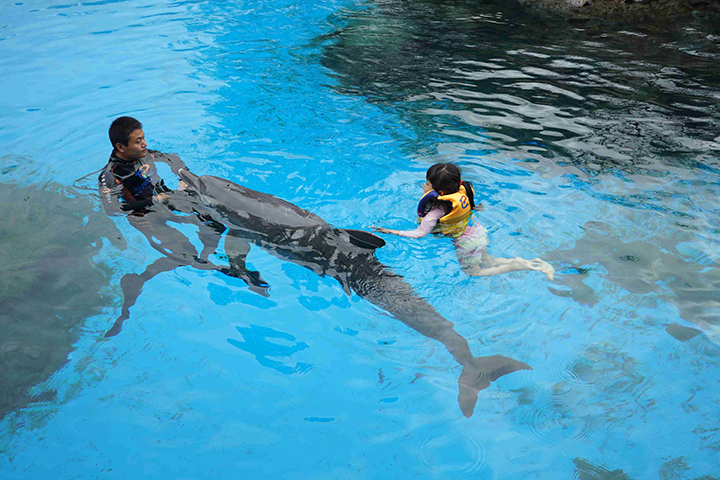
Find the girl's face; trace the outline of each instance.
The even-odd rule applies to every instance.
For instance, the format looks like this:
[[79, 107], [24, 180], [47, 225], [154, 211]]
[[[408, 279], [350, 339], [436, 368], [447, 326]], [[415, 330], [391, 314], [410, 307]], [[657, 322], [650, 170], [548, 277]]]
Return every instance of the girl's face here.
[[426, 180], [426, 181], [423, 187], [424, 188], [424, 192], [423, 193], [425, 194], [433, 190], [433, 187], [429, 180]]

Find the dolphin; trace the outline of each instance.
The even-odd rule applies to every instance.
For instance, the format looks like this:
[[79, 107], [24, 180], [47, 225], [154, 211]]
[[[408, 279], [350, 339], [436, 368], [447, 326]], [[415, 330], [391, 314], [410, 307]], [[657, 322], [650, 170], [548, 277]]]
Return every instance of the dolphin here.
[[383, 245], [383, 240], [368, 232], [335, 228], [316, 215], [293, 204], [271, 195], [246, 188], [228, 180], [212, 176], [199, 176], [180, 168], [178, 175], [211, 210], [213, 217], [228, 228], [228, 237], [245, 244], [245, 248], [235, 248], [238, 253], [231, 263], [236, 275], [258, 291], [267, 286], [258, 273], [245, 270], [245, 256], [253, 244], [278, 257], [302, 266], [321, 276], [329, 276], [337, 280], [348, 294], [352, 292], [381, 308], [406, 325], [425, 336], [440, 342], [463, 368], [459, 381], [459, 405], [466, 418], [472, 415], [479, 391], [488, 387], [491, 382], [506, 374], [532, 368], [525, 363], [499, 355], [473, 357], [467, 340], [454, 330], [454, 324], [447, 320], [414, 291], [404, 279], [377, 260], [373, 250]]

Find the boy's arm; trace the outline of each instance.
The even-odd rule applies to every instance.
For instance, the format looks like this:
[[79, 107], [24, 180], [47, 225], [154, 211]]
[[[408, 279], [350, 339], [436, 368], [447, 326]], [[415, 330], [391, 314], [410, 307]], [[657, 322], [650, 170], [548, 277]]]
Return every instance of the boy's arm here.
[[99, 194], [105, 210], [107, 214], [111, 216], [119, 214], [123, 211], [122, 205], [120, 200], [123, 188], [122, 184], [117, 184], [110, 170], [106, 168], [100, 175], [98, 179], [98, 184]]

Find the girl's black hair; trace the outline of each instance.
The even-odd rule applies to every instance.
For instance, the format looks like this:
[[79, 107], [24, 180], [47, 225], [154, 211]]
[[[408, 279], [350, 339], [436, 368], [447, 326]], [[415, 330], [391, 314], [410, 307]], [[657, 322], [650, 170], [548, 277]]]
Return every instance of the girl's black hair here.
[[[434, 190], [439, 193], [441, 191], [446, 195], [454, 193], [458, 191], [461, 183], [461, 176], [459, 168], [455, 164], [445, 163], [439, 163], [431, 166], [427, 171], [426, 178], [431, 184]], [[466, 188], [466, 193], [470, 203], [470, 207], [473, 209], [475, 208], [473, 188], [471, 182], [463, 182]]]
[[445, 195], [457, 192], [460, 186], [461, 178], [460, 170], [456, 165], [448, 163], [438, 163], [431, 166], [427, 171], [426, 178], [430, 183], [435, 191], [439, 192], [442, 191]]

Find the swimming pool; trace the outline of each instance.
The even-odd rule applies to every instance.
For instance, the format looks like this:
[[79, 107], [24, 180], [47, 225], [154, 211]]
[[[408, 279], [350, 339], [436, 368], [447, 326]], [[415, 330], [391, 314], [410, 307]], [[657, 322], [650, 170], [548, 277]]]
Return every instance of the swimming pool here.
[[[0, 160], [2, 215], [2, 369], [4, 385], [0, 467], [3, 478], [603, 478], [695, 478], [718, 475], [718, 365], [720, 161], [718, 32], [700, 20], [670, 33], [597, 24], [552, 23], [502, 5], [333, 1], [125, 1], [69, 2], [41, 0], [0, 5]], [[356, 295], [347, 295], [340, 284], [254, 247], [247, 260], [272, 285], [269, 298], [252, 293], [240, 280], [186, 266], [148, 281], [120, 336], [102, 338], [122, 305], [121, 276], [141, 272], [158, 255], [123, 218], [107, 219], [96, 195], [95, 175], [110, 155], [105, 133], [112, 118], [126, 113], [141, 119], [151, 148], [179, 154], [194, 172], [220, 176], [292, 202], [341, 227], [367, 229], [372, 224], [409, 229], [426, 168], [437, 161], [458, 162], [486, 207], [475, 218], [489, 229], [491, 254], [545, 258], [559, 271], [555, 283], [532, 271], [487, 278], [469, 278], [461, 272], [449, 240], [388, 238], [377, 258], [399, 273], [467, 339], [475, 356], [501, 354], [527, 363], [534, 369], [508, 374], [481, 391], [473, 416], [465, 419], [457, 403], [460, 366], [441, 344], [420, 334]], [[193, 229], [177, 226], [195, 242]], [[166, 182], [178, 185], [167, 169]]]

